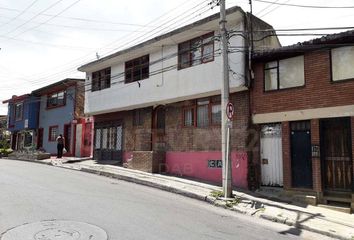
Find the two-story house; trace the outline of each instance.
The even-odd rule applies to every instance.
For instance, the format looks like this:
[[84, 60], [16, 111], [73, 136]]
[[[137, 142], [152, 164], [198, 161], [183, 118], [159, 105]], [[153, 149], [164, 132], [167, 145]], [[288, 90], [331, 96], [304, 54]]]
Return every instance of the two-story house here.
[[[153, 172], [162, 171], [180, 176], [185, 176], [221, 184], [221, 115], [220, 92], [222, 80], [222, 66], [220, 44], [219, 13], [193, 23], [84, 65], [78, 70], [86, 73], [85, 113], [94, 117], [94, 157], [99, 160], [116, 160], [132, 168]], [[234, 7], [227, 10], [227, 27], [230, 32], [230, 99], [236, 107], [231, 144], [231, 154], [234, 186], [247, 187], [249, 161], [247, 144], [249, 117], [249, 95], [247, 90], [248, 58], [247, 30], [249, 25], [249, 16], [240, 7]], [[279, 43], [276, 37], [268, 37], [254, 45], [260, 48], [279, 47]], [[254, 16], [252, 20], [254, 29], [271, 31], [272, 27]]]
[[92, 124], [90, 118], [84, 118], [84, 79], [75, 79], [69, 78], [32, 91], [32, 95], [36, 98], [39, 103], [38, 126], [36, 144], [37, 142], [37, 148], [42, 149], [54, 155], [57, 151], [57, 144], [56, 139], [60, 133], [65, 137], [65, 146], [68, 156], [91, 156], [91, 141]]
[[38, 99], [33, 96], [29, 94], [25, 94], [20, 96], [14, 96], [10, 99], [3, 101], [3, 103], [8, 103], [8, 111], [7, 128], [11, 133], [11, 148], [15, 150], [22, 149], [26, 147], [29, 148], [35, 146], [36, 133], [36, 129], [38, 125], [39, 104]]
[[283, 186], [286, 191], [298, 194], [300, 192], [315, 196], [318, 202], [330, 203], [340, 202], [349, 205], [354, 209], [354, 92], [354, 30], [330, 35], [294, 45], [263, 52], [254, 56], [254, 79], [251, 91], [251, 109], [253, 122], [259, 126], [260, 136], [260, 155], [254, 157], [255, 164], [259, 165], [260, 185]]

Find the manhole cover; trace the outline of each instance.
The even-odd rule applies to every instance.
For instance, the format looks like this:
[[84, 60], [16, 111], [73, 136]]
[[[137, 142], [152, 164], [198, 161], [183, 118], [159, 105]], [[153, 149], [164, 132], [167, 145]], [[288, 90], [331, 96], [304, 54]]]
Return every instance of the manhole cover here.
[[87, 223], [71, 221], [53, 220], [48, 221], [43, 221], [34, 223], [26, 224], [13, 228], [7, 231], [0, 236], [0, 240], [107, 240], [108, 238], [107, 233], [102, 229], [96, 226]]

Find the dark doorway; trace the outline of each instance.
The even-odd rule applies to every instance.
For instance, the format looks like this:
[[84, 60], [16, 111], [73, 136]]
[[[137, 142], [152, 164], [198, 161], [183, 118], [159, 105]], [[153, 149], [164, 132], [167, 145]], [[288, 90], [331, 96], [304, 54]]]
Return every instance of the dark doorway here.
[[343, 191], [351, 191], [353, 178], [352, 165], [351, 131], [350, 124], [350, 118], [334, 118], [332, 119], [325, 119], [320, 121], [321, 133], [320, 131], [321, 139], [321, 156], [323, 168], [322, 169], [324, 181], [324, 186], [326, 190]]
[[71, 153], [71, 124], [65, 124], [64, 127], [64, 133], [65, 145], [65, 149], [66, 149], [68, 154]]
[[13, 150], [17, 150], [17, 137], [18, 133], [17, 132], [13, 132], [15, 133], [12, 133], [11, 137], [12, 139], [11, 143], [11, 147]]
[[291, 157], [292, 179], [292, 186], [296, 188], [312, 188], [313, 181], [312, 180], [312, 172], [311, 149], [311, 142], [310, 121], [301, 121], [297, 122], [291, 122]]
[[152, 146], [153, 150], [157, 150], [164, 151], [165, 149], [165, 117], [166, 119], [165, 111], [165, 107], [163, 106], [159, 106], [154, 109], [153, 114], [153, 127], [152, 142]]
[[38, 130], [37, 143], [37, 149], [39, 149], [43, 147], [43, 128], [39, 128]]

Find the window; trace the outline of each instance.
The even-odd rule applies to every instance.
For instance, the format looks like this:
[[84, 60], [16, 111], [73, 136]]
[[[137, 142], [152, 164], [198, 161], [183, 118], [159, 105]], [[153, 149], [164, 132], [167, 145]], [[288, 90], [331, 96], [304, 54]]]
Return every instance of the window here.
[[108, 88], [110, 88], [111, 84], [111, 68], [106, 68], [92, 73], [92, 78], [91, 89], [92, 93], [94, 91], [102, 90]]
[[209, 33], [207, 34], [179, 44], [178, 47], [178, 65], [179, 69], [187, 68], [188, 67], [198, 65], [202, 63], [206, 63], [214, 60], [214, 55], [214, 40], [213, 42], [214, 33]]
[[200, 127], [207, 127], [209, 124], [209, 103], [210, 103], [209, 99], [199, 99], [197, 102], [197, 126]]
[[139, 126], [143, 125], [143, 110], [141, 109], [137, 109], [133, 111], [133, 126]]
[[304, 56], [299, 56], [291, 58], [265, 63], [264, 74], [264, 90], [267, 91], [283, 89], [301, 86], [305, 85], [304, 72]]
[[47, 96], [47, 108], [50, 108], [64, 106], [66, 102], [66, 93], [65, 91], [62, 91], [58, 92], [51, 94]]
[[194, 116], [195, 111], [193, 107], [189, 108], [187, 108], [183, 110], [183, 114], [184, 124], [185, 127], [190, 127], [195, 125], [195, 119], [194, 121], [195, 116]]
[[51, 141], [56, 141], [56, 139], [58, 136], [58, 126], [51, 126], [49, 127], [49, 131], [48, 140]]
[[199, 99], [196, 101], [196, 105], [194, 106], [187, 107], [183, 109], [183, 126], [186, 127], [196, 126], [199, 127], [207, 127], [211, 125], [220, 126], [221, 122], [221, 103], [220, 105], [221, 100], [220, 96], [214, 96], [214, 97]]
[[344, 47], [332, 49], [331, 51], [332, 73], [332, 81], [339, 81], [343, 80], [352, 79], [354, 78], [354, 47], [352, 46], [347, 46], [349, 47]]
[[149, 55], [145, 55], [145, 56], [140, 57], [129, 61], [125, 63], [125, 83], [129, 83], [145, 79], [149, 77]]
[[157, 110], [156, 117], [157, 117], [156, 122], [156, 128], [162, 130], [166, 129], [165, 128], [165, 109], [163, 107], [159, 107]]
[[16, 103], [15, 106], [15, 120], [18, 121], [23, 119], [23, 103]]
[[212, 104], [211, 109], [211, 116], [212, 124], [221, 124], [221, 104], [219, 103], [214, 103], [216, 104]]

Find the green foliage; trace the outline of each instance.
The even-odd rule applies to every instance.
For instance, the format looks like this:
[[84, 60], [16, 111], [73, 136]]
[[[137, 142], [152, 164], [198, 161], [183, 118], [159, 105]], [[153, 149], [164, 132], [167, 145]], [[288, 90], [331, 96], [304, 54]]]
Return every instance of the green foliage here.
[[235, 199], [226, 202], [226, 207], [231, 208], [235, 205], [239, 204], [241, 201], [241, 199], [239, 198], [233, 198]]
[[222, 191], [218, 191], [214, 190], [212, 191], [211, 191], [210, 195], [215, 198], [219, 198], [223, 196], [224, 195]]

